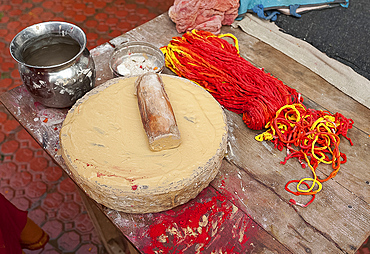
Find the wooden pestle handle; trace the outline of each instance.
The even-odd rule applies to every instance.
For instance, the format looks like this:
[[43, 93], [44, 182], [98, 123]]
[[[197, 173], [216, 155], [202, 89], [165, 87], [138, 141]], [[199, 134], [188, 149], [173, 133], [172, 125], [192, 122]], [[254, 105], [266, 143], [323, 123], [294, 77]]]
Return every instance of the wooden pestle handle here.
[[139, 109], [143, 125], [149, 142], [149, 146], [152, 151], [162, 151], [160, 150], [175, 148], [179, 146], [181, 142], [181, 137], [170, 101], [166, 92], [164, 86], [161, 76], [156, 73], [149, 72], [142, 75], [137, 79], [135, 83]]

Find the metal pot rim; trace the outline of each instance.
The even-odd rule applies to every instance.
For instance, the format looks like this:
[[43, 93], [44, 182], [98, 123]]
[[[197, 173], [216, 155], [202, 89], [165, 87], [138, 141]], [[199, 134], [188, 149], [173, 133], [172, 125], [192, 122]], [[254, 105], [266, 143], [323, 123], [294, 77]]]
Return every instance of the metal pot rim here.
[[[86, 47], [86, 42], [87, 40], [86, 35], [82, 29], [76, 25], [71, 23], [60, 21], [47, 21], [49, 22], [44, 22], [35, 24], [21, 30], [12, 40], [9, 47], [10, 53], [14, 60], [18, 62], [18, 63], [31, 68], [38, 68], [49, 69], [56, 68], [69, 64], [74, 61], [82, 54]], [[67, 61], [59, 64], [47, 66], [41, 66], [29, 65], [18, 59], [14, 52], [16, 51], [17, 43], [16, 44], [17, 39], [27, 32], [28, 31], [37, 29], [38, 30], [37, 26], [51, 26], [49, 25], [65, 26], [69, 26], [72, 32], [75, 28], [81, 34], [83, 39], [82, 42], [82, 46], [79, 41], [80, 46], [80, 50], [74, 57]]]

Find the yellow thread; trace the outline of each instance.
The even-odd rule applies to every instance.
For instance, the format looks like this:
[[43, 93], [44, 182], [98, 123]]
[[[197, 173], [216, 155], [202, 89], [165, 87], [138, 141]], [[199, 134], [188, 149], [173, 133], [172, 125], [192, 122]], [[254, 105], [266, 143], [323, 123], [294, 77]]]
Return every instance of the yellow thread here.
[[235, 47], [237, 50], [238, 55], [240, 51], [239, 50], [239, 46], [238, 39], [232, 34], [228, 33], [226, 34], [222, 34], [218, 35], [218, 38], [227, 37], [228, 37], [232, 38], [235, 44]]
[[[312, 190], [316, 185], [317, 183], [318, 187], [318, 190], [314, 191], [315, 193], [315, 194], [321, 191], [322, 187], [322, 184], [318, 181], [317, 180], [317, 176], [315, 172], [315, 170], [310, 163], [306, 154], [305, 153], [301, 153], [303, 154], [308, 165], [311, 170], [314, 177], [315, 178], [305, 178], [301, 179], [297, 186], [297, 191], [302, 192], [308, 192], [312, 191]], [[307, 190], [304, 190], [300, 189], [300, 185], [301, 185], [303, 181], [311, 181], [313, 182], [311, 187]]]

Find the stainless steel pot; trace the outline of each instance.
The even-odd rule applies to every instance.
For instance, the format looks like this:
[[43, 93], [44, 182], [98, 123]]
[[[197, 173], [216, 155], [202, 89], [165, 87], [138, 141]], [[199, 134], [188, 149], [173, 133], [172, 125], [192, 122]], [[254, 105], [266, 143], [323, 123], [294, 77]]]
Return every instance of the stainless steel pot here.
[[[72, 106], [77, 100], [94, 87], [95, 81], [95, 65], [90, 53], [86, 47], [86, 36], [82, 29], [72, 24], [64, 22], [53, 21], [33, 25], [24, 29], [14, 37], [10, 45], [10, 52], [12, 56], [18, 63], [18, 68], [23, 82], [28, 90], [35, 100], [49, 107], [62, 108]], [[61, 37], [66, 36], [76, 41], [79, 45], [79, 49], [78, 53], [60, 63], [53, 64], [44, 64], [39, 61], [36, 65], [25, 62], [25, 52], [30, 55], [41, 47], [45, 47], [49, 43], [48, 36], [57, 36]], [[45, 63], [46, 63], [49, 57], [45, 57]]]

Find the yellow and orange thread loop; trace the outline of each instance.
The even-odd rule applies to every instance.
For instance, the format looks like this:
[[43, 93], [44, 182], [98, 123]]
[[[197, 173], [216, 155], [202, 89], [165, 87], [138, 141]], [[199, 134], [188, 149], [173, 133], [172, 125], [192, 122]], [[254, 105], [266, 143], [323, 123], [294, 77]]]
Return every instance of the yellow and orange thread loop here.
[[[243, 120], [250, 129], [257, 130], [268, 129], [256, 137], [257, 141], [270, 140], [280, 150], [287, 147], [287, 156], [281, 164], [285, 164], [287, 160], [294, 157], [298, 159], [303, 167], [308, 166], [312, 173], [312, 177], [289, 181], [284, 188], [293, 195], [312, 195], [312, 199], [305, 205], [300, 204], [293, 199], [289, 200], [294, 204], [306, 207], [314, 200], [316, 194], [322, 190], [322, 183], [335, 176], [339, 170], [341, 164], [346, 163], [346, 156], [339, 151], [340, 135], [345, 137], [353, 144], [347, 136], [348, 129], [352, 128], [353, 121], [337, 113], [333, 115], [328, 112], [308, 109], [302, 104], [303, 100], [299, 93], [262, 69], [256, 67], [240, 56], [238, 41], [234, 35], [228, 34], [215, 35], [205, 31], [192, 30], [181, 37], [174, 37], [167, 46], [161, 48], [165, 58], [166, 66], [179, 76], [187, 78], [209, 91], [220, 104], [227, 109], [238, 114], [242, 114]], [[315, 171], [319, 163], [332, 164], [333, 171], [326, 179], [318, 179]], [[296, 192], [288, 188], [291, 183], [296, 183]], [[222, 38], [232, 38], [234, 46]]]
[[[287, 155], [283, 164], [289, 159], [295, 157], [301, 161], [305, 161], [306, 164], [302, 163], [302, 167], [308, 166], [312, 173], [312, 177], [289, 181], [285, 186], [286, 190], [295, 195], [313, 195], [312, 199], [306, 204], [301, 204], [292, 199], [290, 201], [291, 203], [305, 207], [309, 205], [314, 199], [316, 194], [322, 190], [322, 183], [327, 181], [335, 176], [338, 172], [341, 164], [346, 163], [346, 158], [344, 154], [339, 151], [340, 140], [339, 135], [346, 137], [353, 146], [351, 141], [347, 136], [348, 129], [352, 128], [353, 121], [344, 117], [338, 113], [333, 115], [328, 112], [311, 109], [307, 109], [301, 104], [294, 104], [284, 106], [278, 110], [275, 117], [266, 125], [267, 131], [257, 136], [256, 140], [260, 141], [267, 140], [271, 140], [280, 151], [285, 147], [287, 148]], [[333, 170], [327, 178], [323, 179], [319, 179], [316, 174], [316, 169], [320, 163], [331, 164]], [[292, 191], [288, 186], [293, 183], [296, 183], [296, 191]], [[300, 187], [303, 183], [305, 188]]]

